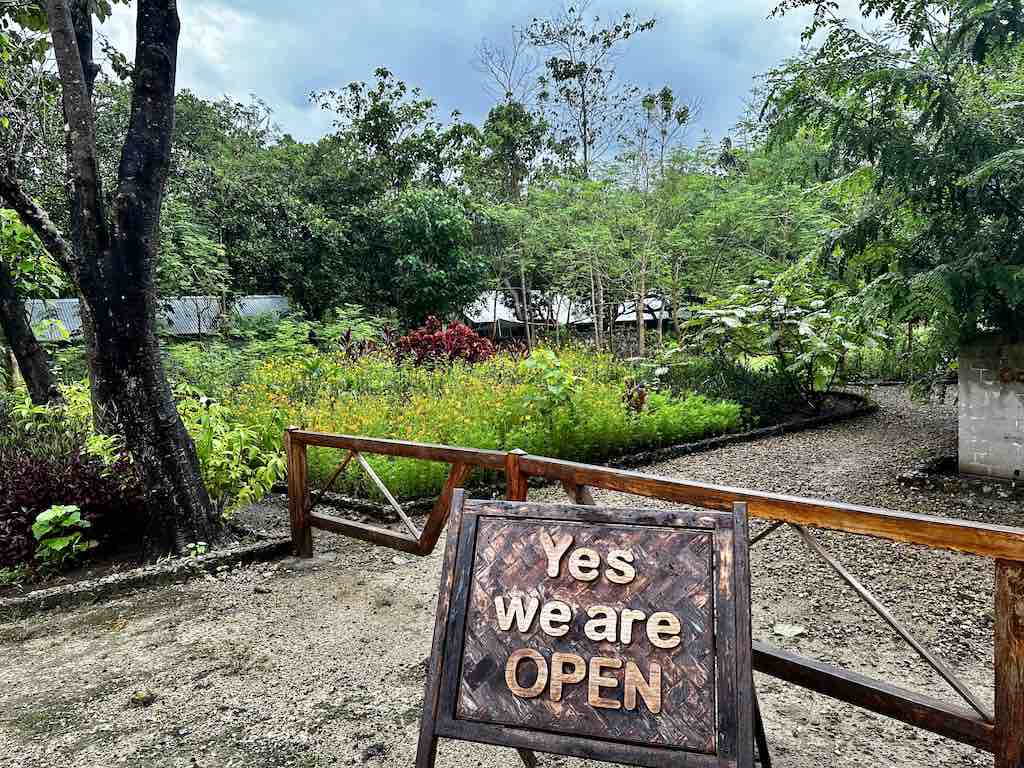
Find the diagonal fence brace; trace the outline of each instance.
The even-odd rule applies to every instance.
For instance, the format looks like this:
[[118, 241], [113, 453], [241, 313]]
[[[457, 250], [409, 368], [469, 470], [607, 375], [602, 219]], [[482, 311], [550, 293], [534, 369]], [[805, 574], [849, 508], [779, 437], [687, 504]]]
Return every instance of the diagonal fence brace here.
[[359, 452], [352, 450], [355, 457], [358, 462], [383, 494], [389, 503], [410, 532], [414, 539], [418, 541], [421, 537], [421, 533], [399, 504], [384, 484], [372, 467]]
[[306, 510], [307, 515], [317, 506], [322, 502], [328, 492], [333, 488], [334, 484], [350, 462], [354, 455], [354, 451], [349, 451], [344, 459], [337, 468], [327, 484], [322, 488]]
[[994, 723], [994, 717], [967, 686], [961, 681], [947, 664], [919, 641], [869, 590], [826, 550], [810, 532], [802, 525], [791, 524], [798, 532], [809, 548], [835, 570], [840, 577], [902, 638], [978, 713], [987, 722]]

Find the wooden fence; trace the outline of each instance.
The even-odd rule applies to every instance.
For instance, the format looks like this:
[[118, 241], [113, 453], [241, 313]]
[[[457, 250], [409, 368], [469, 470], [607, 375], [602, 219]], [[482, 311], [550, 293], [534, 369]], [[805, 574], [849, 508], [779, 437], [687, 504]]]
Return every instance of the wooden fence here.
[[[452, 494], [475, 470], [493, 470], [505, 473], [507, 500], [526, 501], [530, 477], [560, 483], [576, 504], [593, 504], [592, 489], [605, 489], [714, 510], [730, 511], [734, 502], [747, 502], [750, 516], [773, 521], [751, 540], [753, 545], [785, 524], [795, 527], [813, 552], [824, 559], [963, 699], [967, 706], [955, 705], [755, 641], [752, 660], [757, 671], [992, 753], [996, 768], [1024, 768], [1024, 529], [745, 490], [535, 456], [519, 451], [494, 451], [311, 432], [293, 428], [284, 435], [288, 467], [289, 512], [295, 554], [312, 557], [312, 529], [330, 531], [416, 555], [432, 553], [446, 522]], [[991, 713], [942, 660], [916, 639], [868, 590], [822, 547], [805, 525], [979, 555], [995, 560], [995, 613], [994, 632], [995, 710]], [[363, 457], [363, 453], [447, 463], [451, 468], [442, 492], [420, 531]], [[335, 517], [315, 510], [325, 494], [352, 460], [359, 463], [398, 514], [405, 530], [399, 531]], [[307, 447], [335, 448], [347, 452], [327, 485], [315, 498], [308, 487]]]

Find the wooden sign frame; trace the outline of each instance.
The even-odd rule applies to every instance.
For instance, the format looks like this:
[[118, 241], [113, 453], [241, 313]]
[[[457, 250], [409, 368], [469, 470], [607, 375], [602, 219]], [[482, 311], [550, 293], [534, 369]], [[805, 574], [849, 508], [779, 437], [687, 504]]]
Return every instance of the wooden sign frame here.
[[[452, 497], [450, 521], [433, 640], [416, 761], [417, 768], [434, 768], [438, 739], [442, 737], [516, 748], [529, 766], [534, 751], [657, 768], [750, 768], [753, 764], [755, 702], [751, 666], [750, 593], [746, 504], [735, 504], [732, 514], [705, 510], [629, 509], [519, 502], [466, 500], [462, 489], [455, 490]], [[696, 530], [712, 536], [713, 630], [714, 686], [714, 748], [710, 752], [588, 735], [574, 735], [553, 727], [529, 727], [458, 717], [458, 704], [479, 523], [495, 518], [548, 525], [556, 523], [582, 523], [600, 526]]]

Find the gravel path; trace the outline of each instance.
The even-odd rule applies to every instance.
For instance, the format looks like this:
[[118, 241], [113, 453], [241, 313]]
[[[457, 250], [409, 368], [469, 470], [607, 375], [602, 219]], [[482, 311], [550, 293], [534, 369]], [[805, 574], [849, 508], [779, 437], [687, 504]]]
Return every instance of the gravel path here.
[[[35, 616], [0, 627], [0, 765], [34, 766], [302, 766], [369, 765], [406, 768], [413, 761], [440, 564], [440, 550], [422, 561], [328, 535], [317, 535], [317, 558], [242, 567], [184, 585], [150, 589], [103, 605]], [[877, 414], [834, 427], [735, 446], [647, 467], [647, 471], [733, 485], [893, 507], [918, 512], [1024, 525], [1022, 504], [906, 490], [895, 476], [952, 438], [955, 424], [951, 407], [913, 405], [895, 388], [874, 393], [882, 407]], [[792, 531], [780, 530], [757, 546], [752, 554], [754, 637], [955, 702], [941, 681], [820, 562], [813, 559]], [[820, 540], [926, 641], [989, 703], [992, 696], [992, 567], [988, 560], [859, 537], [821, 533]], [[800, 768], [834, 765], [946, 767], [992, 765], [990, 756], [761, 676], [757, 680], [776, 765]], [[514, 752], [460, 743], [442, 743], [439, 766], [517, 765]], [[146, 687], [158, 695], [151, 707], [129, 707], [129, 696]], [[789, 640], [773, 633], [780, 623], [803, 626], [803, 633]], [[543, 755], [542, 767], [582, 762]], [[600, 493], [598, 502], [630, 502], [618, 494]]]

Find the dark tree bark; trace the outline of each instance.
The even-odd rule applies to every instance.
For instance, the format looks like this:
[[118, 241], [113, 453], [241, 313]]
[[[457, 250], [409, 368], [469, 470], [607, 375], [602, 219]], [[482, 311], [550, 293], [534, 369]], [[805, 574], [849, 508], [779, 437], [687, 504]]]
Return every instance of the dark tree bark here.
[[179, 22], [175, 0], [138, 0], [137, 40], [131, 114], [119, 168], [117, 185], [108, 212], [98, 170], [91, 89], [98, 70], [92, 52], [92, 21], [86, 0], [47, 0], [46, 7], [62, 89], [70, 173], [73, 191], [71, 248], [45, 215], [20, 189], [15, 179], [0, 177], [0, 195], [37, 233], [55, 258], [68, 267], [82, 297], [83, 323], [89, 343], [92, 396], [96, 421], [105, 432], [121, 434], [147, 495], [148, 523], [142, 536], [148, 555], [184, 551], [190, 542], [214, 542], [220, 534], [218, 519], [202, 481], [195, 446], [180, 420], [163, 368], [155, 332], [156, 299], [154, 278], [160, 209], [169, 166], [174, 120], [174, 93]]
[[36, 338], [25, 315], [24, 304], [16, 288], [12, 274], [4, 263], [0, 261], [0, 326], [14, 355], [32, 401], [35, 405], [43, 405], [60, 400], [60, 392], [52, 375], [46, 353]]

